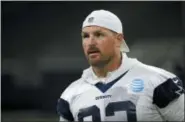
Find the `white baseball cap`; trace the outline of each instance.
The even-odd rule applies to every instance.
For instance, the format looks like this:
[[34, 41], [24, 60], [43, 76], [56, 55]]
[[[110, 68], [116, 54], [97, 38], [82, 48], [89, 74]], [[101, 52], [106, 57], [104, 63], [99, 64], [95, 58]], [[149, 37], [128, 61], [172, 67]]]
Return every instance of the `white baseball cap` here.
[[[93, 26], [93, 25], [106, 28], [115, 32], [123, 34], [122, 24], [120, 20], [116, 15], [109, 11], [105, 10], [96, 10], [92, 12], [86, 17], [86, 18], [83, 23], [82, 28], [89, 26]], [[120, 50], [123, 52], [129, 52], [129, 48], [126, 43], [124, 39], [123, 39]]]

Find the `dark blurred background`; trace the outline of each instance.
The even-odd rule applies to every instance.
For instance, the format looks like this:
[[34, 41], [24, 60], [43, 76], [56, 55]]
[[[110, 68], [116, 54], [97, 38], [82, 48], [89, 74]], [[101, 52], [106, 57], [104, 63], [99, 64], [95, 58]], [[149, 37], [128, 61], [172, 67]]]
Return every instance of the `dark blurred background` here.
[[96, 9], [107, 9], [118, 15], [122, 21], [126, 40], [131, 50], [128, 56], [137, 58], [142, 62], [163, 68], [174, 73], [184, 81], [185, 71], [185, 2], [128, 2], [124, 1], [114, 2], [84, 2], [44, 1], [37, 2], [35, 1], [20, 2], [1, 1], [1, 41], [2, 45], [1, 56], [1, 103], [2, 121], [6, 122], [14, 120], [31, 121], [58, 121], [58, 117], [56, 113], [56, 106], [57, 100], [65, 88], [73, 81], [80, 77], [83, 70], [89, 66], [84, 56], [81, 44], [81, 38], [80, 36], [82, 23], [86, 16], [92, 11]]

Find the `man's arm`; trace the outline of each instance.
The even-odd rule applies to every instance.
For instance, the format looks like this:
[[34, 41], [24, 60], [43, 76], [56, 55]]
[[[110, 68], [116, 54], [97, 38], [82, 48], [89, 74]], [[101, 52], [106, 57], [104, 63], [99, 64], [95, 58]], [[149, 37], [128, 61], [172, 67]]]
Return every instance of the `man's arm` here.
[[158, 86], [154, 89], [153, 98], [153, 104], [155, 104], [157, 106], [158, 110], [165, 119], [165, 120], [170, 121], [184, 121], [184, 91], [183, 87], [182, 82], [180, 79], [176, 78], [170, 78]]
[[184, 121], [184, 94], [182, 95], [177, 99], [171, 102], [169, 105], [164, 108], [159, 108], [160, 113], [162, 114], [167, 121]]
[[60, 117], [60, 121], [74, 121], [74, 119], [69, 107], [69, 103], [65, 100], [61, 98], [58, 100], [57, 107], [57, 111]]

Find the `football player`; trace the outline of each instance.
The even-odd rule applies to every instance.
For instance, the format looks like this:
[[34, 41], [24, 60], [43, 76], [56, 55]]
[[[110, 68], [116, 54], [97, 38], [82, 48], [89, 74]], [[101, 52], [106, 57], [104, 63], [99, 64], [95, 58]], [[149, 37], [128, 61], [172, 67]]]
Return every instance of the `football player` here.
[[147, 65], [135, 59], [127, 57], [126, 53], [130, 51], [124, 39], [121, 20], [116, 15], [109, 11], [105, 10], [95, 10], [88, 15], [85, 19], [82, 26], [82, 33], [81, 31], [83, 49], [86, 57], [90, 65], [90, 67], [84, 70], [82, 76], [78, 79], [70, 84], [65, 90], [58, 101], [57, 110], [60, 117], [60, 121], [94, 121], [98, 122], [103, 121], [126, 121], [130, 122], [145, 121], [184, 121], [184, 90], [182, 86], [182, 81], [175, 75], [163, 69]]

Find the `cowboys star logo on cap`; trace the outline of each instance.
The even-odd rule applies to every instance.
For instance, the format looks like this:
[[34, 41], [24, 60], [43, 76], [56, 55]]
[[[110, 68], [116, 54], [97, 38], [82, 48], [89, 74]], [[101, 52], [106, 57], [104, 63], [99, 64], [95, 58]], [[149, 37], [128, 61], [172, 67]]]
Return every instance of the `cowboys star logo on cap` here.
[[90, 17], [88, 20], [89, 23], [92, 23], [94, 21], [94, 17]]

